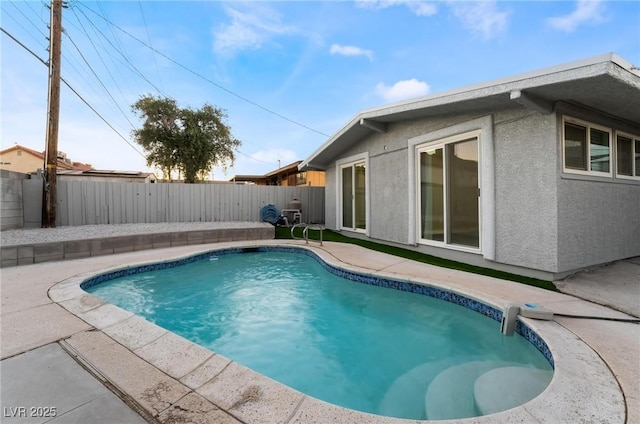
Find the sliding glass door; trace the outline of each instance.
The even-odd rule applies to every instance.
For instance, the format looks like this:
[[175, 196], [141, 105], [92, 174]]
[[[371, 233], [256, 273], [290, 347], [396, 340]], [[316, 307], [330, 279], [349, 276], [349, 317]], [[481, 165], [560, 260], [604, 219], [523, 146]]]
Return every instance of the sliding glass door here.
[[478, 148], [478, 137], [452, 141], [440, 144], [434, 144], [418, 149], [419, 199], [419, 234], [423, 243], [456, 245], [478, 249], [480, 245], [480, 226]]
[[340, 171], [341, 181], [341, 228], [349, 230], [366, 230], [366, 167], [365, 162], [358, 162], [342, 166]]

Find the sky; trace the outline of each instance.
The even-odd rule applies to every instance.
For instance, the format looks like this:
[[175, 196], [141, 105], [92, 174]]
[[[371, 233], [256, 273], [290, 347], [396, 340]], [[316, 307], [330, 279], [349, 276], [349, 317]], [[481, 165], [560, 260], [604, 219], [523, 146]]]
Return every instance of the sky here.
[[[233, 164], [213, 169], [211, 179], [228, 180], [235, 175], [261, 175], [298, 160], [304, 160], [361, 111], [410, 98], [425, 96], [612, 52], [640, 67], [640, 1], [433, 1], [381, 0], [332, 1], [89, 1], [69, 0], [63, 14], [61, 77], [74, 89], [61, 86], [59, 147], [71, 160], [90, 164], [97, 169], [149, 171], [144, 152], [130, 134], [143, 123], [130, 107], [144, 94], [173, 98], [182, 107], [200, 108], [206, 103], [224, 110], [233, 135], [242, 142]], [[46, 0], [0, 1], [0, 95], [1, 149], [18, 144], [43, 152], [47, 106], [47, 67], [26, 49], [47, 62], [49, 11]]]

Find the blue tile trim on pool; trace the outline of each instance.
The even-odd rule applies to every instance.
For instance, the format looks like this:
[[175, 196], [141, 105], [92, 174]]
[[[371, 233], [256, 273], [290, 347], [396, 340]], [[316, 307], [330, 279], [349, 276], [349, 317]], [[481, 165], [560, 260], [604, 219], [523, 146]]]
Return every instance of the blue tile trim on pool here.
[[[325, 262], [315, 253], [309, 250], [296, 247], [274, 246], [259, 246], [261, 247], [237, 248], [229, 248], [210, 251], [176, 260], [131, 267], [109, 272], [92, 277], [82, 282], [79, 287], [86, 289], [109, 280], [146, 272], [176, 267], [203, 260], [225, 255], [252, 252], [271, 252], [299, 254], [311, 257], [323, 266], [328, 272], [352, 281], [429, 296], [465, 307], [499, 322], [502, 320], [503, 312], [493, 307], [476, 300], [447, 290], [416, 283], [362, 274], [336, 267]], [[533, 330], [518, 319], [514, 330], [536, 347], [548, 361], [554, 368], [554, 359], [545, 341]]]

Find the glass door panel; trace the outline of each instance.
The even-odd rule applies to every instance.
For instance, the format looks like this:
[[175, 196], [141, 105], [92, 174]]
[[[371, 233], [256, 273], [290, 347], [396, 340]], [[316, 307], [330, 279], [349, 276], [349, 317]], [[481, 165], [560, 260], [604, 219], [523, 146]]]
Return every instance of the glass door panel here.
[[342, 204], [341, 209], [341, 228], [353, 230], [366, 230], [366, 219], [367, 213], [366, 198], [366, 166], [364, 162], [359, 162], [341, 167], [341, 200]]
[[355, 221], [355, 227], [362, 230], [366, 229], [366, 172], [365, 163], [354, 165], [355, 172], [354, 179], [354, 199]]
[[479, 214], [478, 191], [478, 144], [476, 139], [473, 139], [447, 145], [448, 201], [448, 227], [449, 243], [475, 247], [479, 247]]
[[635, 140], [635, 171], [634, 175], [636, 176], [640, 176], [640, 140]]
[[353, 169], [351, 166], [342, 168], [342, 227], [349, 228], [353, 228]]
[[421, 211], [420, 215], [421, 223], [421, 237], [425, 239], [439, 241], [444, 241], [444, 183], [443, 176], [444, 172], [443, 165], [443, 149], [439, 148], [420, 153], [420, 173], [421, 177], [420, 182]]
[[419, 179], [419, 235], [421, 240], [438, 242], [450, 245], [457, 245], [474, 248], [480, 248], [479, 166], [478, 137], [419, 149], [419, 163], [418, 167]]

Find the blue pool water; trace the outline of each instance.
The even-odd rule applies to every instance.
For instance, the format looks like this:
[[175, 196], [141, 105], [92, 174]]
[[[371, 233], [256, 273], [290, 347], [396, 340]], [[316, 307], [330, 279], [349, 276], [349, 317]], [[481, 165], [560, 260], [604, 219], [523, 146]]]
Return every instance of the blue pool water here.
[[487, 381], [493, 388], [501, 370], [519, 369], [536, 381], [531, 385], [526, 376], [509, 391], [522, 389], [517, 402], [529, 401], [544, 389], [552, 377], [552, 367], [539, 350], [523, 337], [502, 335], [497, 321], [467, 308], [427, 296], [354, 282], [329, 273], [315, 258], [298, 253], [262, 252], [213, 256], [178, 267], [133, 274], [94, 285], [86, 290], [105, 300], [302, 392], [334, 404], [370, 413], [413, 419], [438, 419], [471, 417], [511, 407], [486, 398], [486, 392], [480, 382]]

